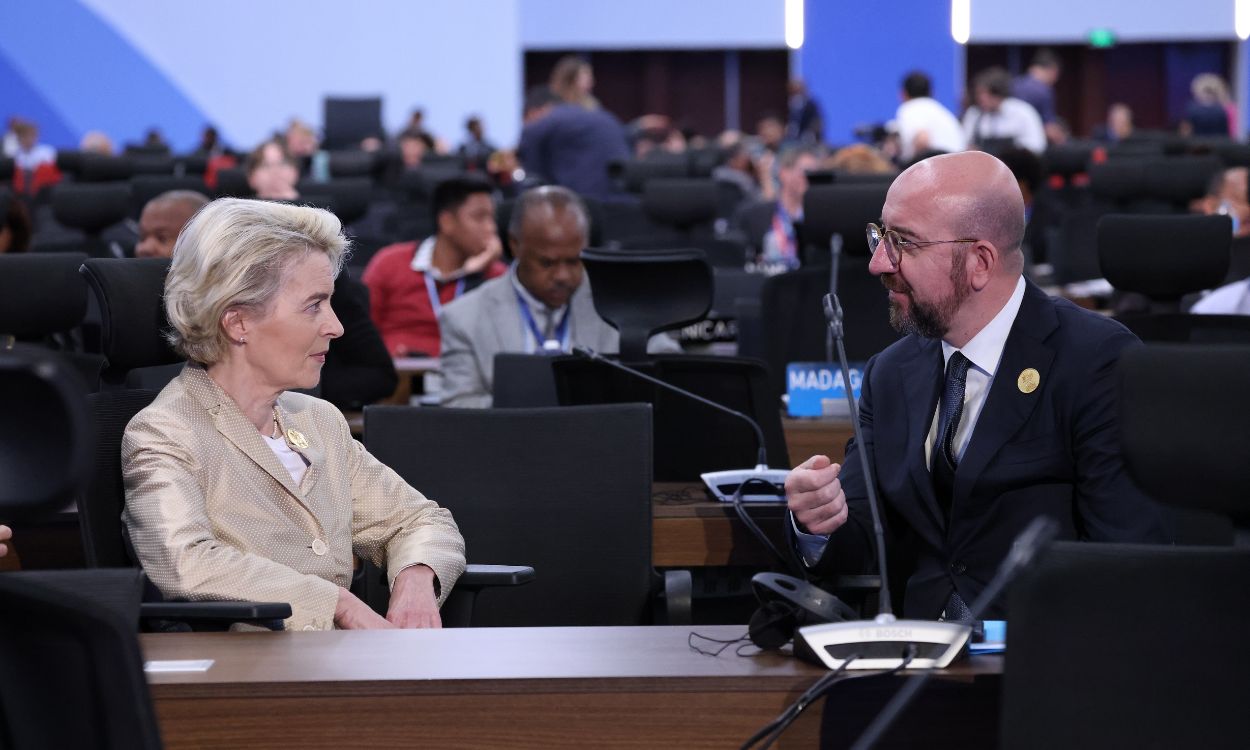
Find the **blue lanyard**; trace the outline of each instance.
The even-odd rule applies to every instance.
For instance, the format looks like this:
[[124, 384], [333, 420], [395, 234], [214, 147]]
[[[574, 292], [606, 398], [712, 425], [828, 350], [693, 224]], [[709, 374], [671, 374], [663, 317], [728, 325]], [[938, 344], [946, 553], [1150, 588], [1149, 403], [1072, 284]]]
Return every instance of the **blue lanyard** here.
[[[432, 310], [436, 318], [440, 315], [442, 306], [436, 283], [428, 271], [423, 274], [423, 275]], [[463, 294], [465, 285], [465, 278], [461, 277], [456, 283], [453, 300], [457, 298]]]
[[568, 349], [568, 340], [570, 311], [567, 307], [561, 320], [554, 331], [555, 339], [546, 339], [534, 318], [529, 306], [520, 293], [514, 289], [519, 308], [525, 322], [534, 339], [539, 353], [558, 353]]

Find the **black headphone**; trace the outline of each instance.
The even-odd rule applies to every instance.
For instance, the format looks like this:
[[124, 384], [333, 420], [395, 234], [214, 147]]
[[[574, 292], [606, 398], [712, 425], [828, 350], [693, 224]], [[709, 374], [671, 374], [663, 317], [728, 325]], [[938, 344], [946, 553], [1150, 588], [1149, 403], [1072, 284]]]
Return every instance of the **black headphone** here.
[[752, 577], [752, 585], [760, 605], [748, 623], [748, 635], [753, 644], [763, 650], [779, 649], [792, 640], [797, 629], [805, 625], [861, 619], [859, 614], [835, 596], [811, 584], [791, 576], [775, 573], [759, 573]]

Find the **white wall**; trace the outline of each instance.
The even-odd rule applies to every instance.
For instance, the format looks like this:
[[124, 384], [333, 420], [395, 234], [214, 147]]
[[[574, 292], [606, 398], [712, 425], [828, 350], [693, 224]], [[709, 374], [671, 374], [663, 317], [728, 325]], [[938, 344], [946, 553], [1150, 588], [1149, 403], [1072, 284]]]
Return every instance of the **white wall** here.
[[253, 145], [294, 116], [320, 125], [324, 95], [383, 95], [385, 121], [391, 131], [402, 126], [414, 106], [424, 106], [428, 127], [454, 144], [462, 140], [464, 118], [472, 112], [483, 116], [489, 137], [499, 144], [512, 144], [519, 133], [522, 79], [518, 0], [359, 0], [350, 3], [339, 0], [212, 0], [206, 3], [160, 0], [80, 0], [120, 32], [221, 128], [227, 140], [240, 148]]
[[1168, 41], [1234, 39], [1234, 0], [1047, 0], [971, 0], [971, 42], [976, 43], [1079, 43], [1087, 40], [1088, 32], [1095, 28], [1110, 28], [1121, 42]]
[[784, 0], [520, 0], [521, 40], [524, 49], [621, 49], [784, 48]]

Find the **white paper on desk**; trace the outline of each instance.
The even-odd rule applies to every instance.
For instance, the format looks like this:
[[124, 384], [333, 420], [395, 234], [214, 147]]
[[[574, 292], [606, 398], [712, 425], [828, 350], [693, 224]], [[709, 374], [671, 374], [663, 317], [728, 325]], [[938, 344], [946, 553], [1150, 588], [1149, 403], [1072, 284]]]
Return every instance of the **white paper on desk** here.
[[143, 670], [147, 673], [201, 672], [206, 672], [213, 664], [215, 660], [208, 659], [204, 660], [174, 660], [152, 661], [145, 662]]

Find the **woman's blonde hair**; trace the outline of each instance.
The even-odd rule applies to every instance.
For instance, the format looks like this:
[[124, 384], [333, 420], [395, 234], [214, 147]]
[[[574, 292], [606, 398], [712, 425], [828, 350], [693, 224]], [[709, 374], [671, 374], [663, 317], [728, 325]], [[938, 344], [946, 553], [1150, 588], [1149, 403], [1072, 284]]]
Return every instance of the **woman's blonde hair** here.
[[233, 306], [264, 310], [277, 294], [291, 265], [314, 253], [326, 253], [336, 277], [345, 258], [348, 242], [341, 232], [341, 221], [327, 210], [264, 201], [224, 198], [209, 203], [188, 222], [176, 241], [165, 286], [165, 310], [172, 329], [166, 335], [171, 345], [184, 357], [207, 366], [221, 361], [229, 344], [222, 322], [224, 313]]

